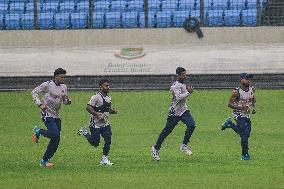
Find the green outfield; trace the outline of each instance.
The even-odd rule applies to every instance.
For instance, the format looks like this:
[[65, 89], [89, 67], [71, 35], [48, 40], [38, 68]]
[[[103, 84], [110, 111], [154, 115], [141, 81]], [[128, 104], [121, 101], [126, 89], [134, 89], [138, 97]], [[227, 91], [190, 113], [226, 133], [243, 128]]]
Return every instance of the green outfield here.
[[250, 140], [250, 147], [251, 161], [240, 161], [240, 145], [239, 137], [231, 130], [220, 131], [219, 125], [232, 113], [227, 107], [227, 103], [231, 90], [196, 90], [190, 98], [189, 105], [197, 126], [190, 143], [194, 153], [192, 157], [188, 157], [179, 150], [185, 128], [184, 124], [179, 124], [173, 132], [165, 141], [161, 150], [161, 162], [153, 161], [150, 154], [150, 147], [156, 140], [165, 123], [171, 96], [168, 91], [126, 92], [115, 92], [111, 93], [113, 106], [117, 108], [119, 114], [111, 116], [113, 139], [109, 158], [116, 164], [112, 166], [100, 166], [99, 163], [102, 151], [102, 146], [95, 149], [89, 145], [85, 139], [76, 134], [78, 128], [82, 125], [87, 125], [89, 116], [85, 109], [87, 103], [92, 92], [70, 92], [73, 104], [69, 106], [63, 106], [61, 111], [62, 129], [60, 146], [52, 161], [56, 166], [50, 169], [39, 167], [39, 161], [49, 141], [45, 138], [41, 138], [38, 144], [33, 143], [31, 139], [32, 130], [35, 125], [44, 126], [39, 117], [39, 110], [33, 102], [29, 92], [0, 92], [0, 171], [0, 189], [26, 188], [83, 189], [124, 189], [129, 188], [142, 189], [209, 189], [269, 189], [284, 188], [284, 117], [284, 90], [256, 90], [257, 106], [257, 113], [252, 118], [253, 131]]

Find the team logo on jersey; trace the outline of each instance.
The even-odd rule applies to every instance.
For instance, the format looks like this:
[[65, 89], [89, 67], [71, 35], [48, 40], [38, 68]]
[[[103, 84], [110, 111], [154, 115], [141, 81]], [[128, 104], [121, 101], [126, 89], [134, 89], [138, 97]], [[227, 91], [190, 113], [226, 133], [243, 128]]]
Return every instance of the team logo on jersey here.
[[140, 58], [146, 55], [143, 48], [123, 48], [121, 49], [114, 54], [116, 57], [129, 60], [133, 59]]

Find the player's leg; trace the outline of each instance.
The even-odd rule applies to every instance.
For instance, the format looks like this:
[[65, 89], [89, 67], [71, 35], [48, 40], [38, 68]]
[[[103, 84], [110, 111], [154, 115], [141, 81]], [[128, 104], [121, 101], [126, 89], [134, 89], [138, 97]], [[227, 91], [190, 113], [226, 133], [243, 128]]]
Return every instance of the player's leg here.
[[105, 165], [113, 165], [113, 163], [111, 163], [107, 157], [109, 153], [110, 149], [111, 142], [111, 138], [112, 134], [111, 127], [109, 124], [108, 126], [101, 128], [101, 134], [103, 138], [105, 143], [104, 142], [103, 153], [102, 158], [100, 164]]
[[90, 127], [90, 130], [91, 134], [87, 133], [88, 134], [84, 135], [90, 144], [95, 147], [99, 146], [100, 142], [100, 140], [101, 128]]
[[156, 150], [160, 150], [162, 144], [165, 139], [172, 131], [178, 123], [180, 121], [180, 117], [176, 116], [168, 116], [166, 125], [165, 127], [160, 134], [156, 143], [154, 146], [154, 147]]
[[50, 141], [45, 152], [41, 161], [41, 166], [45, 166], [50, 167], [54, 165], [48, 161], [53, 157], [53, 156], [57, 150], [59, 145], [60, 140], [61, 124], [61, 120], [58, 118], [48, 118], [45, 120], [45, 124], [47, 128], [47, 130], [43, 130], [42, 133], [43, 136], [50, 138]]
[[251, 130], [251, 123], [249, 118], [243, 117], [244, 118], [240, 118], [239, 124], [240, 128], [241, 147], [242, 147], [242, 160], [250, 160], [249, 150], [248, 141], [250, 136]]
[[156, 144], [151, 147], [151, 154], [154, 160], [159, 161], [160, 159], [159, 151], [163, 142], [167, 136], [171, 133], [174, 128], [178, 123], [180, 121], [180, 117], [174, 116], [168, 116], [166, 125], [165, 127], [160, 134], [157, 140]]
[[187, 127], [185, 133], [183, 141], [183, 143], [180, 147], [180, 150], [188, 155], [191, 155], [192, 153], [192, 151], [188, 145], [190, 139], [192, 135], [195, 128], [195, 122], [192, 116], [189, 111], [185, 111], [181, 117], [181, 120], [186, 126]]

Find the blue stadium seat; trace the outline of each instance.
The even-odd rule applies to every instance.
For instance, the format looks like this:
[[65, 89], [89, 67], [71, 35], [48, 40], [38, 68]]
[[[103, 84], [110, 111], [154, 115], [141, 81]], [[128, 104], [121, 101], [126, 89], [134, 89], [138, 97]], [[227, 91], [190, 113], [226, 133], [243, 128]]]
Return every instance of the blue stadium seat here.
[[66, 1], [61, 3], [60, 3], [59, 7], [60, 7], [59, 11], [62, 13], [66, 12], [67, 14], [67, 12], [71, 13], [75, 12], [75, 3], [72, 1]]
[[244, 0], [229, 0], [229, 9], [234, 10], [240, 10], [245, 9], [245, 4]]
[[173, 13], [173, 25], [177, 27], [181, 27], [186, 19], [189, 18], [190, 14], [190, 11], [176, 11], [174, 12]]
[[246, 9], [256, 9], [257, 7], [257, 0], [245, 0], [245, 5]]
[[52, 13], [39, 13], [38, 16], [38, 21], [39, 29], [52, 29], [54, 26], [54, 14]]
[[243, 25], [248, 26], [256, 26], [257, 22], [257, 10], [243, 10], [241, 14], [242, 22]]
[[105, 16], [104, 12], [95, 12], [93, 15], [93, 28], [103, 28], [105, 24]]
[[128, 11], [143, 12], [144, 10], [144, 1], [142, 0], [130, 0], [132, 1], [128, 1], [128, 5], [127, 7]]
[[191, 11], [190, 14], [191, 17], [196, 17], [196, 18], [200, 19], [200, 11], [198, 10], [194, 11]]
[[43, 3], [42, 8], [42, 12], [51, 13], [55, 13], [59, 10], [59, 6], [58, 2], [46, 2], [48, 3]]
[[212, 10], [213, 10], [213, 1], [211, 0], [204, 0], [204, 9], [205, 11]]
[[23, 14], [25, 9], [25, 3], [20, 3], [16, 2], [18, 3], [11, 3], [10, 6], [9, 13], [12, 14], [14, 13]]
[[28, 14], [23, 14], [22, 17], [22, 28], [25, 29], [34, 29], [34, 14], [26, 13]]
[[126, 11], [126, 8], [127, 2], [123, 0], [115, 0], [117, 1], [112, 1], [110, 4], [110, 10], [113, 12], [122, 12]]
[[212, 9], [215, 10], [228, 10], [229, 8], [229, 1], [227, 0], [212, 0]]
[[70, 13], [59, 13], [55, 14], [54, 18], [55, 28], [58, 29], [66, 29], [70, 28], [71, 24], [70, 23]]
[[[28, 13], [32, 12], [33, 14], [34, 10], [34, 3], [32, 2], [30, 2], [26, 4], [26, 11], [24, 12]], [[37, 6], [37, 11], [40, 12], [41, 12], [41, 10], [42, 8], [40, 3], [38, 3]]]
[[121, 13], [119, 12], [107, 12], [105, 15], [105, 22], [106, 28], [120, 28], [121, 26]]
[[[148, 27], [155, 27], [156, 23], [156, 12], [148, 12]], [[145, 14], [144, 12], [140, 12], [139, 15], [138, 19], [139, 21], [139, 25], [141, 28], [145, 27]]]
[[5, 28], [4, 21], [4, 12], [0, 12], [0, 30], [4, 29]]
[[138, 13], [136, 12], [123, 12], [122, 15], [122, 27], [127, 28], [134, 28], [138, 27]]
[[3, 12], [1, 13], [5, 12], [3, 13], [7, 12], [8, 8], [8, 1], [6, 2], [0, 2], [0, 13]]
[[197, 3], [196, 2], [195, 0], [180, 0], [179, 5], [179, 10], [182, 11], [195, 10], [196, 8]]
[[95, 12], [106, 12], [110, 10], [110, 2], [108, 1], [99, 1], [94, 3], [94, 8]]
[[161, 7], [162, 9], [162, 11], [173, 11], [171, 12], [176, 11], [178, 10], [178, 2], [179, 4], [178, 0], [172, 0], [170, 1], [162, 1]]
[[86, 28], [87, 26], [87, 21], [88, 17], [86, 12], [82, 12], [78, 13], [71, 13], [71, 28], [76, 29], [82, 28]]
[[148, 0], [148, 11], [150, 12], [154, 11], [152, 12], [161, 11], [161, 2], [158, 0]]
[[77, 4], [77, 11], [80, 12], [85, 12], [89, 10], [89, 1], [87, 0], [79, 2]]
[[241, 22], [240, 17], [240, 11], [238, 10], [225, 10], [224, 13], [224, 22], [226, 26], [239, 26]]
[[170, 11], [164, 11], [162, 12], [157, 12], [156, 18], [157, 22], [157, 27], [168, 27], [172, 26], [172, 12]]
[[20, 29], [21, 27], [21, 16], [23, 15], [19, 14], [6, 14], [5, 17], [5, 23], [6, 29]]
[[220, 26], [224, 25], [224, 11], [222, 10], [210, 10], [206, 12], [205, 17], [205, 22], [206, 26]]

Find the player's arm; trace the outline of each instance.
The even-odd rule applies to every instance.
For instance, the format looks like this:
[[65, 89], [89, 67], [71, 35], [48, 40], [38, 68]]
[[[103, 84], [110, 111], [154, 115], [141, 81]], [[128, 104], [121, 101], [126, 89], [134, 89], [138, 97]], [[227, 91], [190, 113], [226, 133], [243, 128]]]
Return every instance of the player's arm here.
[[89, 113], [99, 118], [99, 119], [103, 119], [104, 118], [103, 113], [97, 112], [95, 111], [92, 105], [88, 104], [87, 105], [86, 109], [88, 112]]
[[47, 109], [47, 105], [42, 102], [39, 98], [39, 94], [43, 92], [47, 92], [48, 84], [48, 82], [45, 82], [43, 83], [32, 90], [31, 95], [32, 93], [32, 97], [36, 105], [43, 111], [45, 111]]
[[237, 90], [233, 90], [233, 91], [228, 103], [228, 107], [233, 108], [231, 109], [242, 110], [246, 111], [249, 107], [245, 106], [242, 106], [238, 105], [238, 100], [237, 102], [238, 95], [239, 95]]
[[256, 99], [254, 95], [253, 94], [252, 102], [252, 106], [253, 110], [252, 108], [252, 114], [255, 114], [256, 112]]
[[185, 99], [193, 92], [193, 88], [191, 87], [187, 87], [188, 92], [187, 90], [187, 92], [183, 94], [181, 93], [181, 89], [180, 87], [176, 85], [177, 86], [173, 87], [173, 93], [175, 97], [175, 99], [177, 99], [179, 101]]

